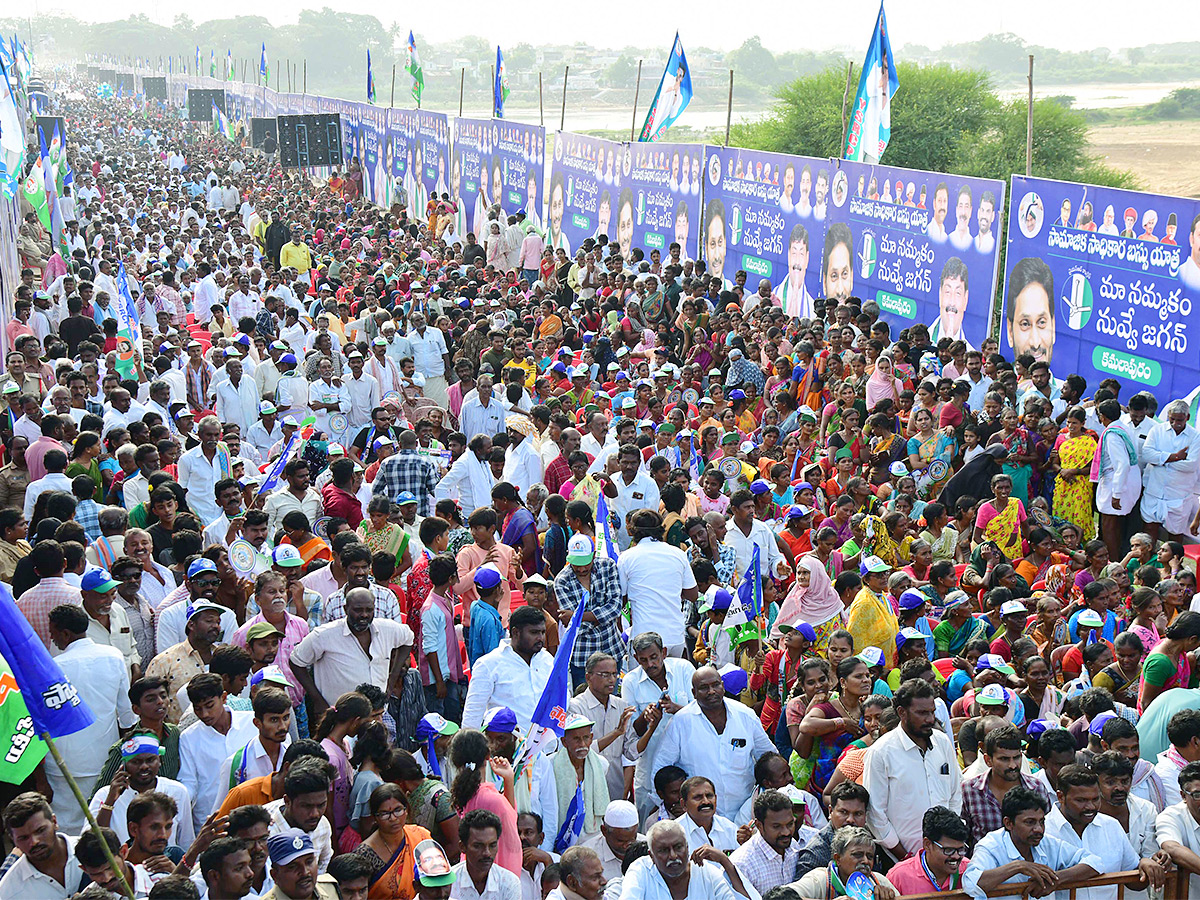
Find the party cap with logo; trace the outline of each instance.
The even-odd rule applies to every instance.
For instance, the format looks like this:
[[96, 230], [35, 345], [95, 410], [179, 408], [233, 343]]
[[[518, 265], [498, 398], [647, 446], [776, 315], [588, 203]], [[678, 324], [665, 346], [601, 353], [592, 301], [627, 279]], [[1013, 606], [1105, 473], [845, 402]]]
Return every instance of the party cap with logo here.
[[706, 591], [699, 610], [701, 614], [711, 611], [727, 611], [732, 603], [732, 594], [728, 589], [718, 585], [713, 585]]
[[569, 540], [567, 550], [567, 562], [572, 565], [584, 566], [591, 562], [595, 553], [595, 548], [591, 538], [586, 535], [579, 534], [574, 536]]
[[503, 580], [503, 575], [495, 565], [491, 563], [485, 563], [477, 568], [473, 580], [477, 589], [485, 591], [491, 591], [501, 584]]
[[777, 625], [780, 632], [786, 634], [794, 630], [800, 633], [803, 637], [811, 642], [815, 642], [819, 639], [813, 625], [803, 620], [797, 620], [790, 624], [781, 623]]
[[901, 610], [910, 610], [917, 609], [927, 602], [927, 597], [919, 591], [914, 589], [908, 589], [903, 592], [900, 597], [898, 602]]
[[926, 636], [920, 631], [913, 627], [907, 627], [900, 630], [896, 638], [896, 644], [898, 650], [902, 649], [905, 645], [911, 641], [924, 641]]
[[1101, 737], [1104, 725], [1109, 721], [1117, 717], [1116, 713], [1112, 711], [1105, 711], [1096, 715], [1091, 721], [1089, 727], [1090, 734]]
[[121, 744], [120, 752], [123, 759], [128, 759], [142, 755], [154, 755], [161, 756], [166, 752], [156, 737], [151, 734], [135, 734]]
[[286, 689], [292, 687], [287, 677], [279, 666], [272, 664], [252, 673], [249, 679], [249, 686], [253, 687], [261, 683], [273, 684]]
[[988, 653], [990, 654], [982, 654], [978, 659], [976, 665], [977, 670], [991, 669], [1006, 675], [1014, 675], [1015, 671], [1012, 666], [1008, 664], [1002, 656]]
[[484, 732], [507, 733], [514, 733], [517, 729], [517, 720], [514, 711], [506, 706], [499, 706], [491, 709], [485, 714], [481, 723], [481, 728]]
[[456, 877], [443, 849], [434, 839], [426, 839], [417, 844], [414, 850], [414, 878], [423, 887], [437, 887], [455, 884]]
[[295, 546], [288, 544], [281, 544], [272, 551], [273, 564], [285, 568], [297, 567], [303, 565], [303, 560], [301, 555]]
[[1002, 618], [1011, 615], [1027, 615], [1028, 611], [1023, 603], [1018, 600], [1010, 600], [1003, 603], [1000, 608], [1000, 614]]
[[989, 684], [976, 694], [976, 699], [981, 705], [992, 706], [1005, 705], [1008, 701], [1004, 688], [998, 684]]
[[718, 670], [727, 695], [735, 696], [744, 692], [748, 686], [748, 673], [742, 667], [729, 663]]
[[880, 666], [884, 664], [885, 657], [883, 652], [880, 648], [872, 646], [867, 646], [856, 656], [870, 667]]
[[1099, 628], [1104, 626], [1104, 622], [1099, 613], [1091, 609], [1085, 609], [1079, 615], [1077, 619], [1077, 624], [1091, 628]]
[[416, 729], [416, 738], [425, 742], [426, 748], [426, 761], [430, 768], [432, 774], [440, 778], [442, 774], [435, 748], [435, 743], [438, 738], [444, 736], [451, 736], [459, 732], [459, 726], [453, 722], [436, 713], [428, 713], [419, 720]]
[[869, 573], [880, 573], [889, 571], [891, 567], [885, 562], [877, 556], [872, 555], [865, 558], [860, 564], [860, 575], [866, 575]]

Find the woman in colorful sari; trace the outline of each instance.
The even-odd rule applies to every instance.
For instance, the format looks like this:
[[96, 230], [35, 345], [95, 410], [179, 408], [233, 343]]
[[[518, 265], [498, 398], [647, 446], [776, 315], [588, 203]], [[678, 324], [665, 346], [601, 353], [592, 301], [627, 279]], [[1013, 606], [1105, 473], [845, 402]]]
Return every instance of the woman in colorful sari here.
[[374, 872], [369, 879], [367, 896], [372, 900], [413, 900], [417, 892], [414, 881], [415, 849], [420, 842], [431, 837], [430, 832], [420, 826], [406, 824], [409, 816], [408, 798], [400, 787], [391, 783], [383, 783], [373, 791], [369, 799], [369, 808], [377, 826], [376, 830], [355, 849], [354, 853], [373, 864]]
[[897, 649], [895, 639], [899, 632], [898, 620], [885, 591], [887, 574], [891, 567], [876, 556], [864, 556], [860, 569], [863, 585], [846, 611], [846, 629], [853, 636], [855, 648], [878, 647], [883, 653], [888, 667], [895, 666]]
[[1038, 527], [1030, 530], [1029, 539], [1030, 553], [1015, 564], [1015, 570], [1030, 586], [1045, 579], [1051, 567], [1066, 562], [1066, 556], [1054, 552], [1054, 538], [1048, 530]]
[[951, 591], [944, 600], [944, 610], [945, 618], [932, 630], [937, 657], [962, 657], [966, 647], [971, 641], [984, 639], [987, 632], [987, 624], [982, 620], [974, 617], [971, 612], [969, 595], [964, 591]]
[[1023, 504], [1029, 503], [1028, 492], [1029, 483], [1033, 473], [1032, 464], [1036, 458], [1028, 431], [1021, 425], [1016, 410], [1010, 407], [1005, 408], [1001, 416], [1001, 430], [994, 435], [989, 443], [1002, 445], [1007, 453], [1002, 470], [1010, 476], [1011, 494]]
[[1174, 687], [1195, 687], [1195, 682], [1189, 657], [1200, 647], [1200, 613], [1185, 611], [1179, 613], [1165, 631], [1165, 636], [1148, 654], [1142, 666], [1141, 681], [1137, 706], [1139, 713], [1143, 713], [1159, 695]]
[[825, 405], [822, 410], [822, 420], [820, 426], [820, 438], [823, 442], [833, 433], [840, 429], [842, 417], [845, 411], [852, 408], [857, 410], [861, 419], [866, 411], [866, 406], [857, 396], [854, 386], [848, 382], [843, 382], [837, 389], [834, 400]]
[[[925, 500], [937, 496], [954, 471], [950, 464], [957, 450], [956, 442], [952, 434], [948, 435], [942, 430], [935, 430], [933, 417], [929, 410], [914, 408], [912, 418], [915, 434], [906, 441], [910, 472], [922, 473], [918, 479], [918, 497]], [[945, 463], [942, 473], [929, 472], [931, 464], [935, 459]]]
[[816, 749], [816, 758], [809, 784], [814, 793], [823, 791], [834, 771], [839, 757], [849, 744], [867, 733], [863, 717], [862, 702], [871, 693], [872, 679], [867, 664], [856, 656], [841, 660], [836, 669], [838, 696], [834, 700], [820, 694], [814, 697], [800, 725], [796, 748], [797, 756], [806, 760]]
[[814, 358], [815, 348], [811, 341], [801, 341], [796, 345], [795, 360], [796, 364], [791, 376], [795, 386], [794, 396], [800, 405], [814, 407], [820, 405], [820, 397], [823, 387], [823, 374], [824, 364], [822, 359]]
[[789, 626], [798, 619], [810, 624], [817, 636], [811, 648], [813, 653], [824, 654], [828, 644], [830, 634], [843, 626], [843, 603], [834, 588], [823, 561], [809, 554], [796, 562], [796, 580], [780, 607], [772, 637], [780, 635], [780, 625]]
[[1091, 468], [1097, 445], [1095, 438], [1084, 430], [1086, 415], [1081, 407], [1075, 406], [1068, 411], [1066, 419], [1066, 433], [1059, 435], [1055, 447], [1060, 467], [1055, 481], [1053, 511], [1055, 516], [1075, 523], [1082, 529], [1085, 536], [1089, 537], [1095, 533], [1094, 512], [1094, 485], [1090, 478]]
[[891, 355], [883, 352], [876, 361], [866, 386], [866, 406], [868, 411], [874, 410], [879, 401], [886, 399], [892, 400], [895, 407], [899, 406], [900, 394], [904, 389], [904, 385], [892, 372], [893, 361]]
[[411, 556], [406, 564], [403, 559], [409, 554], [409, 534], [398, 525], [389, 521], [392, 503], [388, 496], [376, 495], [368, 502], [367, 511], [368, 515], [358, 527], [358, 533], [372, 553], [383, 552], [395, 557], [398, 574], [408, 569], [411, 565]]
[[540, 547], [537, 538], [537, 526], [535, 517], [525, 506], [514, 486], [502, 481], [492, 489], [493, 506], [500, 518], [501, 528], [501, 541], [515, 550], [519, 555], [526, 576], [540, 572], [542, 567]]
[[974, 538], [976, 545], [986, 541], [995, 543], [1006, 558], [1013, 559], [1022, 557], [1022, 536], [1029, 531], [1025, 510], [1021, 501], [1012, 496], [1014, 490], [1012, 477], [1006, 472], [993, 476], [991, 483], [993, 498], [980, 504], [976, 520]]

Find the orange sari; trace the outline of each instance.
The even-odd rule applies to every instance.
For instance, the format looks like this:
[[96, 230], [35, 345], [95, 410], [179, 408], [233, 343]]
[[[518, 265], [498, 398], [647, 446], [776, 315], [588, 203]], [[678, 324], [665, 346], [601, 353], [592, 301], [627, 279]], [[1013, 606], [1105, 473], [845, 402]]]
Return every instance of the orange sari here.
[[[332, 553], [328, 544], [320, 538], [315, 536], [296, 548], [302, 559], [303, 563], [306, 567], [314, 560], [332, 561]], [[282, 543], [292, 544], [291, 539], [285, 536]]]

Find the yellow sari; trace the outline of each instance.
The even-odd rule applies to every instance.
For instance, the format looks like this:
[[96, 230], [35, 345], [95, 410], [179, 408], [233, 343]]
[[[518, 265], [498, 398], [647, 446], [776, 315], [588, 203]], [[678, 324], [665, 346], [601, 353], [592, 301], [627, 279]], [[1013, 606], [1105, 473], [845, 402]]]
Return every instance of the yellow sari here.
[[899, 633], [898, 621], [888, 601], [864, 586], [849, 607], [846, 628], [853, 636], [855, 650], [859, 652], [867, 646], [877, 647], [884, 652], [886, 669], [896, 666], [896, 638]]
[[[1053, 512], [1056, 517], [1065, 519], [1080, 527], [1085, 541], [1095, 536], [1094, 507], [1094, 485], [1086, 474], [1078, 476], [1069, 481], [1060, 475], [1055, 480], [1053, 503]], [[1059, 440], [1058, 449], [1062, 468], [1082, 468], [1089, 471], [1098, 444], [1093, 437], [1085, 432], [1074, 438], [1065, 438]]]
[[1023, 555], [1019, 520], [1020, 501], [1010, 497], [1006, 507], [990, 520], [984, 529], [984, 535], [986, 540], [995, 542], [1008, 559], [1020, 559]]

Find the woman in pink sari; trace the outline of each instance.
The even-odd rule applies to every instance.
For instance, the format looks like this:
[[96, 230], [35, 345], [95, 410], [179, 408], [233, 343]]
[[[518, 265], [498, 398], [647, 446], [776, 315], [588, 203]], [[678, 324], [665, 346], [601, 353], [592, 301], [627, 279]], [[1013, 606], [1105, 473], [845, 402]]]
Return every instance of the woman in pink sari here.
[[879, 400], [890, 399], [898, 409], [900, 393], [905, 389], [903, 383], [893, 375], [893, 361], [889, 353], [883, 353], [878, 359], [866, 385], [866, 403], [868, 412], [874, 409]]
[[809, 622], [818, 637], [811, 648], [814, 653], [823, 654], [828, 645], [829, 635], [843, 626], [843, 603], [834, 588], [824, 565], [817, 557], [810, 555], [798, 560], [796, 567], [796, 580], [780, 608], [772, 632], [772, 638], [780, 634], [779, 625], [791, 625], [798, 620]]

